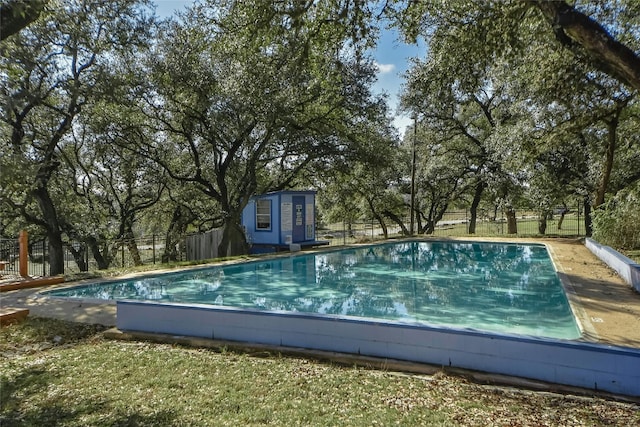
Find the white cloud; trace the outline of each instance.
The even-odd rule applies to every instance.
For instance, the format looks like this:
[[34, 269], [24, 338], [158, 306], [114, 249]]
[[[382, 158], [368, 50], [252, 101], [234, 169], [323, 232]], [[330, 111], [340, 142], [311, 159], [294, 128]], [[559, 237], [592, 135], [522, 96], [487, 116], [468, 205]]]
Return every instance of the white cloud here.
[[396, 67], [395, 64], [381, 64], [377, 62], [375, 62], [375, 66], [377, 67], [379, 73], [384, 74], [390, 73], [395, 70]]
[[404, 116], [396, 115], [393, 120], [393, 124], [398, 130], [402, 139], [406, 131], [409, 126], [413, 125], [413, 119], [409, 117]]

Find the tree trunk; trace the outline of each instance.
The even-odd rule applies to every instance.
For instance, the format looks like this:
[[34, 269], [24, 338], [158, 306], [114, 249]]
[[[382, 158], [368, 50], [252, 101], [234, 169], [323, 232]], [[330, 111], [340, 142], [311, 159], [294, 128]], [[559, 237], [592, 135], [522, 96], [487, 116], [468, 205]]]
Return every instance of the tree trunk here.
[[591, 208], [591, 204], [589, 198], [590, 197], [585, 197], [584, 202], [583, 200], [584, 212], [585, 235], [590, 238], [592, 235], [592, 227]]
[[249, 249], [245, 234], [240, 222], [240, 215], [234, 215], [226, 218], [223, 225], [224, 226], [222, 239], [218, 247], [218, 257], [243, 255], [248, 253]]
[[133, 235], [130, 235], [126, 240], [126, 244], [129, 252], [132, 258], [133, 263], [135, 266], [139, 266], [143, 265], [143, 263], [141, 259], [140, 253], [138, 249], [137, 244]]
[[415, 216], [415, 223], [416, 229], [418, 234], [423, 234], [422, 217], [418, 208], [417, 207], [414, 214]]
[[542, 211], [540, 214], [538, 222], [538, 233], [542, 235], [544, 235], [546, 231], [547, 225], [548, 211]]
[[506, 211], [507, 223], [508, 234], [517, 234], [517, 229], [516, 212], [513, 208], [509, 207]]
[[123, 247], [126, 246], [131, 257], [134, 266], [139, 266], [143, 265], [134, 235], [133, 230], [133, 211], [123, 209], [121, 212], [121, 218], [119, 230], [119, 238]]
[[49, 252], [50, 274], [55, 275], [64, 274], [64, 250], [62, 238], [62, 233], [59, 224], [56, 210], [52, 200], [46, 187], [38, 187], [32, 193], [37, 201], [43, 216], [49, 245]]
[[47, 236], [49, 244], [49, 255], [50, 271], [50, 275], [54, 276], [57, 275], [64, 274], [64, 251], [61, 233], [56, 230], [47, 231]]
[[178, 260], [178, 254], [177, 247], [181, 238], [185, 235], [188, 225], [193, 221], [194, 217], [192, 213], [187, 209], [181, 206], [176, 206], [173, 212], [171, 220], [165, 236], [165, 247], [161, 259], [162, 263], [166, 263]]
[[614, 162], [614, 157], [616, 148], [617, 132], [620, 111], [619, 109], [615, 116], [611, 120], [606, 122], [608, 131], [607, 140], [605, 159], [602, 176], [597, 190], [594, 208], [598, 207], [604, 203], [607, 189], [609, 184]]
[[430, 235], [434, 233], [435, 229], [435, 223], [432, 219], [427, 219], [424, 228], [421, 229], [421, 233], [419, 234], [425, 234]]
[[558, 230], [561, 230], [562, 224], [564, 220], [566, 214], [568, 210], [565, 206], [561, 211], [560, 213], [560, 217], [558, 221]]
[[473, 200], [470, 209], [469, 234], [475, 234], [476, 230], [477, 214], [478, 207], [481, 200], [482, 195], [486, 185], [483, 181], [479, 181], [476, 186]]
[[98, 242], [94, 237], [90, 237], [85, 240], [87, 240], [87, 244], [98, 266], [98, 269], [103, 270], [108, 268], [111, 261], [111, 257], [108, 250], [108, 245], [106, 248], [107, 253], [105, 257], [101, 251]]
[[436, 223], [441, 220], [448, 207], [448, 203], [446, 203], [440, 207], [432, 205], [428, 217], [425, 217], [426, 223], [423, 229], [419, 229], [419, 233], [424, 234], [434, 234]]
[[350, 220], [346, 223], [347, 229], [347, 236], [354, 239], [355, 235], [353, 231], [353, 224], [351, 220]]
[[[385, 222], [383, 217], [379, 215], [375, 215], [375, 217], [381, 228], [382, 229], [384, 238], [387, 239], [388, 237], [388, 229]], [[372, 235], [373, 233], [373, 224], [372, 226]], [[375, 236], [371, 236], [374, 238], [375, 238]]]
[[75, 249], [75, 247], [71, 244], [66, 247], [71, 253], [77, 266], [78, 266], [79, 271], [84, 272], [88, 271], [88, 265], [85, 258], [86, 250], [86, 246], [82, 244], [80, 245], [79, 249]]
[[[367, 198], [367, 202], [372, 213], [374, 217], [378, 222], [381, 227], [382, 231], [383, 231], [384, 237], [386, 240], [388, 237], [388, 230], [386, 224], [384, 220], [383, 214], [381, 214], [377, 212], [373, 203], [372, 200], [368, 199]], [[373, 223], [372, 225], [372, 234], [373, 232]], [[373, 235], [372, 238], [374, 237]]]
[[406, 236], [410, 233], [406, 226], [402, 220], [402, 219], [393, 213], [389, 211], [384, 211], [383, 214], [393, 221], [401, 228], [402, 232], [402, 234]]

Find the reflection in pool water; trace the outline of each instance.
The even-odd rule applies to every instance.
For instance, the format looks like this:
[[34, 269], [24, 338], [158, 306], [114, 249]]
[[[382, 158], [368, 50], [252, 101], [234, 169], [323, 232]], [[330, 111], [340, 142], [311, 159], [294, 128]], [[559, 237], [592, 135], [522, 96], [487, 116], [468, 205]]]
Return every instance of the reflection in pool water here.
[[580, 334], [562, 287], [545, 247], [541, 245], [486, 243], [405, 241], [283, 257], [142, 278], [121, 282], [88, 285], [47, 293], [51, 295], [75, 298], [130, 299], [209, 304], [241, 308], [316, 313], [328, 315], [353, 316], [411, 323], [423, 323], [556, 338], [577, 339]]

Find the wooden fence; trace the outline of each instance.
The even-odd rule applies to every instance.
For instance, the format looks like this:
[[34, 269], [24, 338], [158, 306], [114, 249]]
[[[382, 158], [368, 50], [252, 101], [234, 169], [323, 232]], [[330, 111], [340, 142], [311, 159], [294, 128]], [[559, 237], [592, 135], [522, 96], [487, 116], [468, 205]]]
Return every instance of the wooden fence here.
[[222, 239], [223, 233], [223, 228], [218, 228], [202, 233], [186, 236], [186, 256], [188, 261], [192, 261], [216, 258], [218, 257], [218, 247]]

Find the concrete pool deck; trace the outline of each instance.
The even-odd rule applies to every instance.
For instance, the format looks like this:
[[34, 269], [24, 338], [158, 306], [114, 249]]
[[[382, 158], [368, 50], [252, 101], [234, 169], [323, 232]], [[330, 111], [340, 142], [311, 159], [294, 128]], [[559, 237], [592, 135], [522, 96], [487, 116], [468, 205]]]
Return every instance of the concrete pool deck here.
[[[536, 239], [492, 238], [465, 238], [456, 239], [431, 238], [435, 240], [466, 240], [526, 243], [546, 243], [550, 249], [551, 255], [564, 281], [569, 284], [569, 297], [585, 332], [584, 340], [599, 343], [640, 349], [640, 294], [634, 291], [628, 284], [587, 249], [579, 239], [554, 238]], [[40, 291], [82, 283], [67, 282], [60, 285], [54, 285], [41, 288], [20, 289], [0, 293], [0, 307], [28, 308], [31, 316], [47, 317], [79, 322], [114, 326], [116, 322], [116, 303], [102, 303], [69, 301], [41, 296]], [[0, 278], [0, 285], [9, 281]]]

